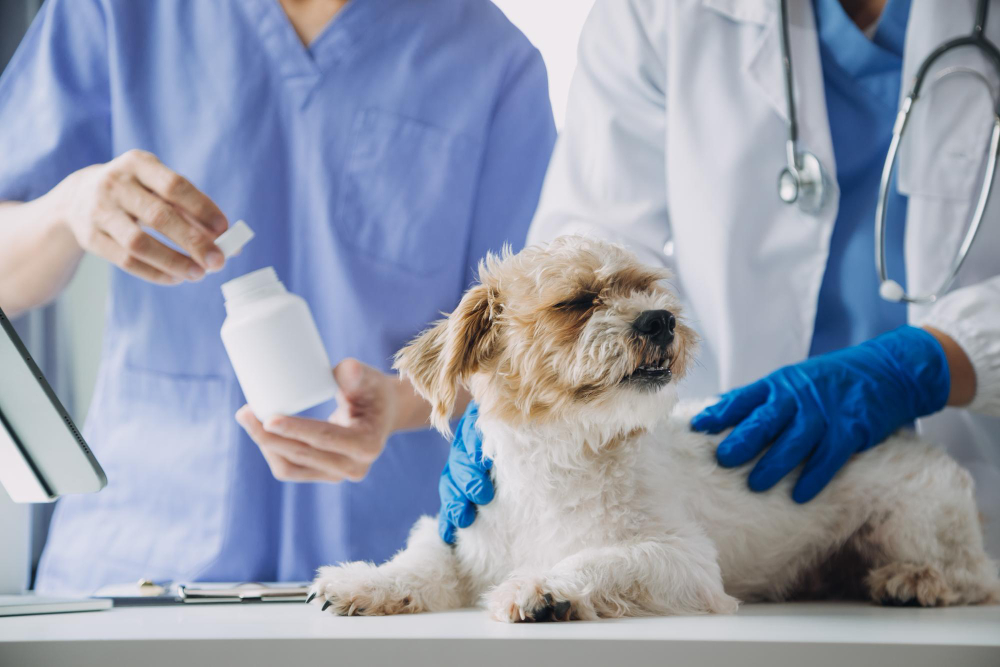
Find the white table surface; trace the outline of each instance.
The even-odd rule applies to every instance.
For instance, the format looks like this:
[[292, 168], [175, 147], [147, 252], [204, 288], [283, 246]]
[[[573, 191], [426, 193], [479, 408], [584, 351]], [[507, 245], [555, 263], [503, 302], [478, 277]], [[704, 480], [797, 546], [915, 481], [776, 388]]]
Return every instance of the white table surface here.
[[0, 618], [0, 667], [24, 667], [70, 665], [83, 667], [138, 664], [147, 667], [166, 665], [337, 665], [461, 665], [465, 667], [611, 664], [730, 665], [738, 667], [788, 665], [809, 667], [877, 664], [881, 667], [1000, 665], [1000, 606], [939, 609], [885, 608], [853, 603], [808, 603], [744, 606], [736, 616], [645, 618], [582, 622], [510, 625], [491, 621], [483, 610], [389, 617], [334, 617], [309, 604], [261, 604], [120, 608], [100, 612]]

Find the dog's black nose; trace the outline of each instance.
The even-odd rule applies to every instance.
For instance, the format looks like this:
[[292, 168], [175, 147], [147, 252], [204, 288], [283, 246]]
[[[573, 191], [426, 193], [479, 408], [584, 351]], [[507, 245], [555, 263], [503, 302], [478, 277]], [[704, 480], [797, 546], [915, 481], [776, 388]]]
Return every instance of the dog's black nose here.
[[642, 312], [636, 319], [633, 324], [634, 329], [642, 336], [657, 344], [664, 346], [668, 345], [673, 341], [676, 324], [676, 320], [673, 314], [666, 310], [648, 310]]

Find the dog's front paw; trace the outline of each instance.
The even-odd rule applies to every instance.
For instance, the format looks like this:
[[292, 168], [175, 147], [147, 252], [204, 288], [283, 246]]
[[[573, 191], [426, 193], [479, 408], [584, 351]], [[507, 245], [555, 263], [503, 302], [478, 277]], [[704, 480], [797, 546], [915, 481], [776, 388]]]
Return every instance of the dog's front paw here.
[[367, 562], [353, 562], [335, 566], [322, 567], [310, 590], [307, 601], [320, 606], [322, 610], [341, 615], [391, 615], [418, 611], [413, 603], [412, 597], [402, 590], [398, 582], [381, 568]]
[[542, 577], [514, 577], [502, 583], [486, 594], [487, 608], [495, 620], [506, 622], [534, 622], [563, 621], [595, 617], [592, 610], [583, 600], [571, 600], [569, 596], [557, 592], [547, 585]]

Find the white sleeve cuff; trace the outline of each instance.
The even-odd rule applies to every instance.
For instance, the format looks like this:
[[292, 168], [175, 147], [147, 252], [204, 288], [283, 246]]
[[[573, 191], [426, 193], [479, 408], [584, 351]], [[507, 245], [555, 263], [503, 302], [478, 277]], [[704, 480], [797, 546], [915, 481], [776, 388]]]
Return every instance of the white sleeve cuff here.
[[975, 299], [963, 298], [970, 295], [953, 293], [931, 308], [927, 315], [919, 321], [919, 325], [932, 327], [948, 335], [960, 346], [969, 358], [976, 375], [976, 391], [973, 401], [965, 408], [973, 412], [996, 416], [1000, 416], [1000, 333], [994, 325], [996, 317], [991, 311], [996, 308], [999, 313], [1000, 308], [988, 292]]

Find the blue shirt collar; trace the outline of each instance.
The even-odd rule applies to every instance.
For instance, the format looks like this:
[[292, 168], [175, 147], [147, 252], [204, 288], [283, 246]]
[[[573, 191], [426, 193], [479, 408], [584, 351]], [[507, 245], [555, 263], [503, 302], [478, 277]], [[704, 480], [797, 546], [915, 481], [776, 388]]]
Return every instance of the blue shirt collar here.
[[900, 69], [905, 39], [905, 31], [910, 9], [910, 0], [888, 0], [873, 38], [869, 40], [848, 16], [838, 0], [815, 0], [815, 11], [819, 40], [825, 56], [853, 78], [879, 73], [889, 69]]

